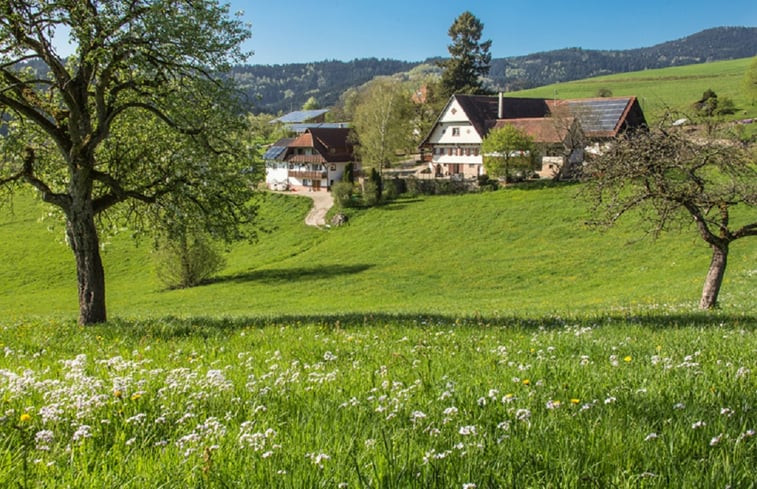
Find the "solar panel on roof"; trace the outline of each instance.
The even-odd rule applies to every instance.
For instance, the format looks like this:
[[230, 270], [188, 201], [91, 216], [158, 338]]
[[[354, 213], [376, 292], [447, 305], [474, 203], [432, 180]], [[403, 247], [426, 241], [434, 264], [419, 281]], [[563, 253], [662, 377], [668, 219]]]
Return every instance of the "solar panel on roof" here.
[[265, 160], [275, 160], [279, 158], [286, 151], [287, 147], [285, 146], [272, 146], [264, 153], [263, 158]]
[[628, 104], [628, 99], [609, 99], [607, 100], [577, 100], [569, 101], [572, 113], [579, 119], [584, 130], [588, 132], [613, 131], [620, 120]]
[[291, 123], [302, 123], [314, 118], [315, 118], [328, 112], [328, 109], [319, 109], [315, 110], [306, 110], [296, 111], [292, 112], [270, 122]]

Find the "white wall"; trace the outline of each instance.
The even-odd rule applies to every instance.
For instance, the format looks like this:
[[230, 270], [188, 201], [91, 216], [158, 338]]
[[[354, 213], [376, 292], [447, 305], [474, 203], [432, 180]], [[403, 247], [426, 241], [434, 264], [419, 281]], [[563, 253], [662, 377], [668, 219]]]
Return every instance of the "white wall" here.
[[266, 184], [268, 188], [275, 189], [275, 187], [285, 186], [287, 184], [288, 170], [288, 164], [281, 162], [266, 162]]

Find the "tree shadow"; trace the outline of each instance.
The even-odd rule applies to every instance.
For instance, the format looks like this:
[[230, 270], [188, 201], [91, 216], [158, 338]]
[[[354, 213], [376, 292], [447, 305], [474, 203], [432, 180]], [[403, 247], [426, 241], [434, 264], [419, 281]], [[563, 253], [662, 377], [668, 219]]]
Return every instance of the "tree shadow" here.
[[274, 284], [284, 282], [308, 280], [312, 280], [329, 279], [337, 276], [357, 274], [373, 268], [376, 265], [368, 264], [358, 264], [354, 265], [328, 265], [316, 266], [273, 269], [251, 270], [231, 275], [217, 277], [206, 280], [200, 285], [209, 285], [223, 283], [237, 283], [258, 282], [266, 284]]
[[327, 329], [374, 327], [419, 327], [431, 330], [447, 330], [451, 328], [487, 329], [494, 328], [506, 328], [516, 330], [530, 330], [560, 329], [568, 327], [590, 328], [637, 326], [653, 330], [671, 330], [685, 328], [722, 328], [733, 330], [757, 331], [757, 316], [752, 314], [724, 313], [710, 311], [669, 314], [662, 313], [549, 315], [530, 317], [513, 315], [509, 316], [463, 316], [419, 313], [415, 314], [371, 313], [300, 314], [260, 316], [214, 317], [179, 317], [171, 316], [143, 319], [114, 319], [105, 326], [119, 328], [119, 333], [141, 337], [147, 336], [168, 339], [194, 336], [204, 338], [224, 336], [237, 329], [308, 325], [313, 325]]
[[550, 179], [541, 179], [539, 180], [532, 180], [510, 183], [505, 187], [500, 187], [506, 190], [540, 190], [552, 188], [570, 187], [580, 185], [580, 182], [576, 180], [565, 181], [561, 181]]

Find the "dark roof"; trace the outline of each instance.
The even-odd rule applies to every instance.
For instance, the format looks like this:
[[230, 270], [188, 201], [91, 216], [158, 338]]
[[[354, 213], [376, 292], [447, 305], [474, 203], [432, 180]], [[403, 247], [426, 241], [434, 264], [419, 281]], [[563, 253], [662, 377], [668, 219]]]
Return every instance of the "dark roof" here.
[[[499, 97], [495, 96], [469, 95], [458, 94], [453, 96], [458, 102], [481, 137], [485, 136], [499, 118]], [[503, 119], [541, 118], [549, 115], [549, 107], [544, 99], [503, 97]]]
[[[351, 161], [353, 158], [353, 146], [349, 139], [350, 129], [346, 128], [311, 128], [291, 142], [288, 146], [290, 148], [313, 148], [322, 157], [325, 162], [340, 162]], [[288, 161], [292, 159], [304, 155], [290, 155], [287, 159]]]

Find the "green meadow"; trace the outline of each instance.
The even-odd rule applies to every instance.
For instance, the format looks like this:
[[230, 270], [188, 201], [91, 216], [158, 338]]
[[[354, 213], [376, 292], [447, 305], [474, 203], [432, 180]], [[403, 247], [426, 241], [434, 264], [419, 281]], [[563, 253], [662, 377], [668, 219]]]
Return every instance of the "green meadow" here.
[[[515, 188], [490, 193], [401, 199], [384, 206], [355, 213], [346, 227], [323, 230], [306, 227], [303, 222], [310, 200], [297, 196], [266, 195], [259, 208], [262, 230], [256, 243], [235, 245], [229, 252], [227, 268], [211, 282], [188, 290], [164, 290], [154, 273], [149, 240], [135, 246], [127, 232], [103, 240], [110, 316], [127, 319], [166, 316], [316, 316], [360, 313], [525, 316], [655, 308], [694, 309], [710, 259], [709, 250], [692, 228], [654, 240], [640, 231], [640, 223], [629, 220], [606, 232], [585, 226], [589, 215], [578, 185]], [[37, 219], [44, 211], [30, 197], [17, 199], [13, 216], [4, 213], [2, 253], [6, 258], [0, 277], [0, 309], [5, 317], [75, 317], [77, 304], [74, 272], [70, 253], [62, 239], [62, 227]], [[757, 244], [747, 239], [734, 242], [720, 302], [729, 310], [753, 313], [756, 307], [753, 295]]]
[[753, 58], [746, 58], [701, 64], [610, 75], [581, 80], [550, 85], [512, 93], [516, 96], [570, 98], [595, 97], [600, 89], [609, 89], [613, 96], [637, 96], [649, 122], [655, 123], [668, 112], [680, 115], [694, 116], [692, 106], [708, 88], [714, 90], [719, 97], [728, 97], [733, 101], [738, 111], [728, 119], [753, 118], [757, 116], [757, 101], [751, 99], [745, 95], [743, 87], [744, 75]]
[[[590, 216], [579, 184], [538, 184], [457, 196], [405, 197], [375, 208], [351, 210], [347, 226], [317, 230], [303, 224], [311, 200], [298, 195], [260, 194], [258, 240], [229, 247], [225, 270], [198, 288], [166, 290], [155, 275], [150, 239], [134, 243], [127, 229], [102, 238], [110, 323], [91, 327], [77, 326], [76, 270], [60, 224], [32, 194], [18, 191], [12, 205], [0, 208], [0, 488], [493, 488], [498, 487], [757, 488], [757, 238], [734, 241], [717, 311], [698, 311], [697, 304], [711, 255], [692, 226], [653, 239], [645, 233], [643, 215], [633, 215], [610, 230], [588, 227]], [[558, 85], [559, 97], [590, 96], [606, 85], [615, 95], [638, 94], [648, 114], [652, 103], [683, 108], [708, 88], [730, 97], [750, 116], [755, 112], [735, 91], [748, 59], [666, 71], [638, 73]], [[755, 209], [736, 209], [733, 224], [755, 221]], [[549, 96], [556, 89], [548, 86], [532, 95]]]
[[756, 487], [753, 468], [757, 459], [757, 350], [755, 284], [757, 245], [746, 240], [734, 244], [719, 311], [699, 312], [695, 306], [710, 256], [692, 230], [644, 240], [639, 218], [605, 232], [588, 228], [579, 185], [551, 185], [456, 196], [404, 198], [375, 209], [354, 211], [345, 227], [320, 230], [303, 225], [310, 201], [300, 196], [265, 195], [260, 204], [261, 233], [257, 242], [236, 245], [229, 251], [227, 269], [209, 283], [187, 290], [163, 290], [153, 272], [149, 241], [134, 245], [126, 233], [104, 239], [111, 323], [94, 327], [77, 327], [73, 262], [56, 228], [30, 196], [18, 195], [13, 212], [3, 212], [0, 342], [0, 391], [3, 409], [0, 425], [0, 487], [162, 487], [166, 488], [277, 487], [475, 488], [494, 487]]

